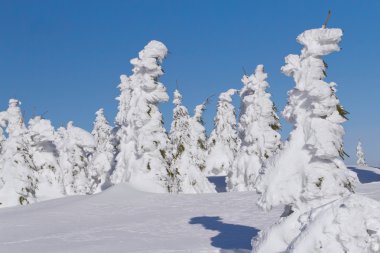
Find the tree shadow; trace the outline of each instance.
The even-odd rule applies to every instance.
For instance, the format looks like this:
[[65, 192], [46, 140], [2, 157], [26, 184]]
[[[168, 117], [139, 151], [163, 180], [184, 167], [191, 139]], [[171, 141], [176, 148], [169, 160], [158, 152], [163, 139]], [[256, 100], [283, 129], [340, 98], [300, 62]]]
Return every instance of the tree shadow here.
[[188, 224], [201, 224], [205, 229], [217, 231], [220, 233], [211, 239], [211, 245], [215, 247], [219, 248], [223, 250], [251, 250], [251, 239], [256, 236], [259, 231], [257, 228], [240, 225], [230, 224], [222, 222], [222, 219], [218, 216], [203, 216], [199, 217], [192, 217]]

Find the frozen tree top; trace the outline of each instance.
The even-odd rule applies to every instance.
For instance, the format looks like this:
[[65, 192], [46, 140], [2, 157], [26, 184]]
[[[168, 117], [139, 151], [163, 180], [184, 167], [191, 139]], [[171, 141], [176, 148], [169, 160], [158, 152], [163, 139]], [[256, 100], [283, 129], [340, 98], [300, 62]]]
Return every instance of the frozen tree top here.
[[182, 96], [180, 92], [176, 89], [174, 92], [174, 95], [173, 104], [177, 105], [177, 106], [182, 104]]
[[9, 101], [9, 107], [17, 107], [21, 105], [21, 102], [19, 100], [11, 98]]
[[139, 58], [142, 60], [149, 58], [155, 58], [159, 60], [161, 62], [166, 56], [168, 52], [168, 50], [166, 46], [161, 42], [154, 40], [153, 40], [147, 44], [142, 51], [139, 52]]
[[92, 135], [86, 131], [78, 127], [73, 126], [73, 122], [71, 120], [67, 125], [67, 130], [69, 134], [70, 140], [74, 142], [77, 145], [83, 147], [95, 147], [95, 141]]
[[104, 110], [105, 109], [101, 108], [99, 110], [95, 112], [96, 117], [97, 116], [101, 116], [104, 115]]
[[[136, 78], [136, 75], [139, 76], [138, 78], [156, 79], [163, 74], [162, 68], [161, 68], [160, 64], [167, 54], [168, 50], [164, 44], [158, 41], [151, 41], [145, 46], [143, 50], [139, 52], [139, 57], [135, 58], [130, 61], [133, 66], [134, 64], [132, 79]], [[151, 84], [147, 86], [152, 86]], [[150, 89], [153, 87], [149, 87]]]
[[197, 105], [194, 110], [194, 118], [198, 121], [200, 121], [202, 118], [203, 113], [206, 108], [206, 104], [204, 103]]
[[230, 89], [225, 92], [221, 93], [219, 96], [219, 100], [222, 101], [228, 102], [232, 102], [232, 98], [231, 97], [238, 91], [235, 89]]
[[320, 29], [315, 29], [307, 30], [299, 35], [297, 36], [297, 42], [305, 46], [302, 52], [305, 53], [306, 51], [308, 55], [326, 55], [335, 51], [340, 51], [340, 48], [338, 44], [341, 40], [343, 33], [341, 29], [337, 28], [328, 29], [322, 28], [318, 28]]

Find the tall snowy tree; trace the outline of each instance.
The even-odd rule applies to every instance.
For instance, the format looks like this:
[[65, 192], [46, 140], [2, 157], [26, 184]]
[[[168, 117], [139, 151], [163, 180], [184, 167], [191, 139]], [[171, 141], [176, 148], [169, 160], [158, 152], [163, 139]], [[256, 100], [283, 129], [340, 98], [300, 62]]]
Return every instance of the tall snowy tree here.
[[190, 150], [191, 155], [194, 159], [196, 161], [196, 165], [201, 171], [205, 173], [207, 153], [207, 141], [206, 130], [204, 126], [203, 116], [203, 112], [205, 111], [207, 103], [208, 103], [208, 99], [201, 104], [197, 105], [194, 110], [194, 114], [192, 118], [191, 116], [189, 123], [190, 127], [191, 149]]
[[267, 75], [264, 71], [264, 65], [258, 65], [254, 73], [250, 76], [244, 76], [242, 80], [244, 87], [240, 90], [241, 105], [238, 129], [241, 142], [241, 146], [234, 163], [233, 167], [229, 172], [226, 180], [228, 191], [242, 191], [254, 189], [255, 181], [267, 159], [273, 156], [279, 149], [281, 144], [280, 135], [277, 131], [281, 128], [276, 112], [276, 108], [271, 100], [271, 95], [265, 91], [269, 85], [267, 81]]
[[172, 157], [168, 180], [169, 192], [188, 193], [202, 193], [215, 192], [215, 189], [202, 172], [198, 166], [197, 157], [191, 152], [193, 143], [191, 138], [190, 119], [187, 108], [182, 105], [182, 96], [178, 90], [175, 90], [173, 103], [176, 105], [173, 111], [173, 120], [171, 126], [171, 130], [169, 135], [171, 143], [172, 151], [171, 150]]
[[[128, 79], [126, 87], [128, 96], [130, 91], [130, 101], [125, 103], [129, 105], [120, 109], [121, 102], [119, 108], [120, 115], [117, 119], [118, 122], [121, 118], [126, 120], [127, 131], [122, 141], [119, 145], [116, 161], [116, 166], [111, 177], [112, 184], [116, 184], [122, 182], [126, 182], [138, 189], [146, 191], [157, 192], [167, 192], [167, 187], [166, 183], [168, 165], [167, 156], [168, 137], [163, 126], [162, 115], [157, 105], [161, 102], [165, 102], [169, 99], [164, 85], [158, 81], [163, 72], [161, 65], [162, 60], [166, 57], [168, 51], [166, 47], [163, 43], [156, 41], [150, 41], [139, 54], [139, 57], [131, 60], [131, 64], [134, 66], [133, 73]], [[124, 112], [120, 112], [124, 108], [128, 108]], [[127, 113], [127, 118], [121, 117]], [[125, 97], [125, 101], [129, 100]]]
[[69, 195], [80, 195], [92, 193], [91, 188], [92, 181], [91, 180], [91, 174], [88, 170], [89, 160], [90, 156], [93, 152], [96, 145], [94, 138], [90, 133], [80, 128], [73, 125], [73, 122], [69, 122], [66, 129], [62, 127], [57, 130], [56, 146], [59, 152], [59, 163], [63, 173], [63, 177], [66, 193]]
[[227, 175], [227, 172], [231, 170], [234, 159], [239, 148], [239, 140], [236, 125], [236, 118], [235, 109], [232, 103], [232, 96], [237, 92], [234, 88], [220, 94], [217, 108], [217, 112], [214, 121], [214, 128], [208, 140], [208, 154], [206, 162], [206, 168], [207, 174], [214, 175]]
[[113, 166], [114, 154], [115, 151], [112, 142], [112, 129], [104, 115], [104, 109], [102, 108], [96, 112], [96, 116], [92, 133], [93, 137], [94, 135], [96, 145], [94, 154], [92, 154], [90, 161], [88, 170], [91, 178], [91, 193], [97, 193], [109, 187], [110, 185], [109, 179], [112, 166]]
[[8, 137], [3, 143], [3, 147], [0, 156], [0, 206], [2, 207], [27, 204], [36, 202], [36, 194], [37, 182], [34, 169], [35, 167], [32, 160], [27, 137], [27, 130], [25, 126], [23, 116], [20, 107], [20, 102], [15, 99], [10, 99], [7, 111], [2, 113], [2, 124]]
[[[336, 95], [336, 84], [332, 82], [328, 83], [322, 80], [326, 77], [327, 64], [323, 61], [321, 57], [340, 50], [339, 43], [343, 34], [341, 29], [330, 29], [322, 28], [305, 31], [297, 37], [297, 41], [304, 46], [300, 55], [290, 55], [285, 58], [286, 65], [281, 68], [283, 73], [294, 78], [296, 85], [289, 93], [288, 103], [284, 110], [283, 115], [294, 127], [289, 139], [276, 157], [270, 160], [264, 173], [259, 176], [256, 186], [257, 190], [261, 194], [258, 204], [263, 208], [268, 210], [274, 206], [285, 205], [286, 207], [281, 219], [270, 229], [261, 233], [253, 243], [254, 252], [284, 252], [301, 231], [302, 222], [307, 220], [308, 215], [300, 216], [313, 209], [352, 194], [357, 178], [355, 174], [347, 169], [342, 160], [344, 155], [343, 146], [343, 138], [344, 130], [341, 124], [346, 121], [346, 112], [341, 105]], [[318, 247], [320, 251], [311, 249], [310, 252], [344, 252], [342, 251], [326, 251], [326, 243], [319, 240]]]
[[358, 165], [363, 166], [367, 166], [367, 164], [365, 160], [365, 157], [361, 142], [359, 141], [356, 148], [357, 164]]

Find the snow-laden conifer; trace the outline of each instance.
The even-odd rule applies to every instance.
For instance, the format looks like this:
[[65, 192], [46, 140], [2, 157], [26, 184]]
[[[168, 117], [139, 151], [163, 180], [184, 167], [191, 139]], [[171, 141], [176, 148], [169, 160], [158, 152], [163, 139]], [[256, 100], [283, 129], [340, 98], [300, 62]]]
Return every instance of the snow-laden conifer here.
[[21, 103], [15, 99], [10, 99], [7, 111], [2, 113], [2, 127], [5, 127], [5, 131], [8, 137], [3, 143], [2, 151], [0, 155], [0, 199], [1, 207], [29, 204], [36, 202], [36, 197], [37, 179], [35, 175], [34, 169], [36, 169], [31, 158], [31, 154], [27, 132], [20, 106]]
[[55, 131], [50, 121], [39, 116], [37, 116], [29, 120], [28, 125], [28, 130], [24, 138], [25, 148], [27, 148], [30, 162], [33, 166], [30, 168], [34, 171], [37, 182], [36, 197], [37, 201], [42, 201], [62, 197], [66, 195], [63, 179], [63, 172], [59, 164], [59, 155], [55, 143]]
[[230, 191], [238, 191], [253, 190], [257, 176], [268, 158], [273, 156], [279, 149], [281, 144], [280, 135], [277, 131], [280, 129], [279, 119], [276, 113], [276, 109], [271, 99], [271, 95], [265, 91], [269, 85], [267, 81], [267, 75], [264, 71], [263, 65], [258, 65], [254, 73], [250, 76], [243, 76], [242, 81], [244, 85], [240, 92], [241, 101], [241, 105], [238, 129], [241, 141], [241, 145], [232, 168], [229, 172], [227, 178], [227, 189]]
[[[280, 205], [286, 206], [283, 218], [270, 229], [261, 233], [253, 243], [254, 252], [283, 252], [301, 231], [302, 221], [300, 216], [314, 208], [330, 203], [352, 194], [357, 178], [355, 174], [347, 169], [342, 160], [344, 155], [343, 146], [343, 138], [344, 130], [341, 124], [346, 121], [346, 112], [340, 104], [336, 94], [336, 84], [332, 82], [328, 83], [322, 80], [326, 77], [326, 63], [322, 60], [323, 56], [340, 50], [339, 43], [343, 34], [341, 29], [328, 29], [322, 28], [305, 31], [297, 37], [297, 41], [304, 46], [300, 55], [290, 55], [285, 58], [286, 65], [282, 67], [283, 73], [294, 78], [296, 85], [289, 93], [289, 101], [282, 115], [295, 126], [289, 139], [280, 152], [274, 159], [270, 159], [264, 174], [259, 176], [256, 187], [261, 195], [258, 203], [262, 208], [267, 209]], [[331, 252], [323, 248], [320, 252]], [[325, 248], [325, 243], [321, 242], [320, 246]], [[315, 234], [316, 238], [320, 237], [320, 234]]]
[[[133, 73], [126, 81], [126, 94], [120, 97], [120, 101], [126, 101], [125, 104], [120, 103], [119, 107], [119, 113], [116, 121], [121, 123], [127, 126], [127, 130], [123, 135], [123, 139], [119, 145], [116, 161], [116, 166], [111, 177], [112, 183], [116, 184], [122, 182], [127, 182], [137, 189], [154, 192], [167, 192], [166, 180], [168, 167], [167, 160], [167, 152], [168, 138], [163, 126], [162, 115], [158, 107], [159, 102], [165, 102], [169, 99], [164, 85], [158, 81], [163, 72], [161, 65], [162, 60], [166, 57], [168, 51], [166, 47], [163, 43], [156, 41], [150, 41], [140, 53], [138, 57], [131, 60], [133, 66]], [[121, 112], [124, 108], [128, 108], [125, 111]], [[131, 99], [127, 102], [129, 95]], [[124, 117], [126, 112], [127, 117]], [[119, 122], [126, 121], [126, 123]]]
[[236, 125], [236, 116], [235, 109], [232, 103], [232, 96], [237, 92], [234, 88], [220, 94], [217, 108], [217, 112], [214, 121], [214, 128], [208, 140], [208, 152], [206, 166], [207, 174], [212, 175], [227, 175], [227, 172], [230, 171], [235, 157], [239, 147], [239, 140]]
[[199, 167], [197, 153], [194, 154], [194, 149], [191, 145], [196, 145], [192, 139], [191, 130], [191, 120], [187, 108], [182, 105], [182, 96], [178, 90], [175, 90], [173, 102], [175, 106], [173, 110], [173, 119], [169, 136], [170, 138], [172, 150], [171, 152], [172, 156], [171, 165], [169, 171], [168, 181], [167, 185], [170, 192], [185, 193], [202, 193], [215, 192], [214, 188], [203, 173]]
[[358, 165], [363, 166], [367, 166], [367, 164], [365, 160], [365, 156], [362, 146], [361, 142], [359, 141], [356, 148], [357, 164]]
[[91, 193], [91, 174], [88, 170], [89, 160], [90, 156], [93, 152], [96, 145], [93, 136], [85, 130], [73, 125], [73, 122], [69, 121], [66, 128], [60, 127], [57, 131], [56, 143], [59, 153], [59, 162], [61, 169], [62, 167], [65, 189], [67, 194], [70, 195], [87, 194]]
[[95, 151], [92, 155], [90, 161], [88, 170], [90, 175], [91, 183], [91, 193], [97, 193], [109, 187], [110, 185], [109, 178], [114, 158], [114, 147], [112, 143], [112, 129], [104, 115], [104, 109], [102, 108], [96, 112], [96, 116], [92, 133], [94, 137], [96, 146]]

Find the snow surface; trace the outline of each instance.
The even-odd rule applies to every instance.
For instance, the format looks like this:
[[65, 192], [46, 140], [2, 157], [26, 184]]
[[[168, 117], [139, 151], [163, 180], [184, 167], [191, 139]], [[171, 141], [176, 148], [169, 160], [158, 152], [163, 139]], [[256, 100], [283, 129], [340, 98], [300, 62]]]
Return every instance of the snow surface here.
[[[75, 196], [38, 203], [32, 205], [6, 208], [0, 209], [0, 251], [9, 253], [74, 252], [136, 252], [143, 253], [197, 252], [250, 252], [250, 241], [258, 232], [274, 223], [282, 213], [282, 207], [276, 208], [268, 213], [262, 211], [256, 206], [257, 196], [254, 192], [233, 192], [213, 194], [184, 195], [158, 194], [137, 191], [126, 185], [122, 184], [111, 188], [99, 194], [83, 196]], [[380, 181], [371, 183], [358, 185], [357, 193], [380, 201]]]

